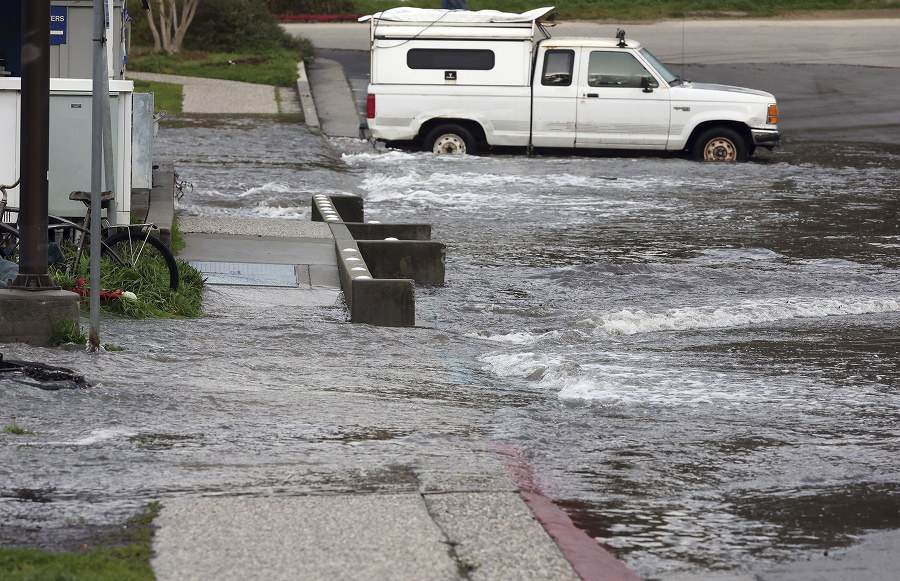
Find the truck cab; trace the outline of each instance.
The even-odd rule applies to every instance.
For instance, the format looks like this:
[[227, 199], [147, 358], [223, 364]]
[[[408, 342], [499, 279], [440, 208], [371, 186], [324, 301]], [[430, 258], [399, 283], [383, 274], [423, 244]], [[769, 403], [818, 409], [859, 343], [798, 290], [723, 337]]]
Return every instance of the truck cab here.
[[493, 11], [457, 12], [406, 8], [378, 14], [379, 23], [372, 26], [372, 75], [369, 90], [368, 124], [373, 137], [389, 142], [410, 141], [436, 153], [474, 153], [483, 145], [679, 151], [687, 151], [697, 159], [709, 161], [746, 161], [757, 147], [773, 148], [779, 144], [777, 101], [768, 93], [743, 88], [685, 82], [674, 74], [639, 43], [618, 32], [616, 38], [553, 38], [539, 18], [553, 8], [540, 9], [518, 16]]

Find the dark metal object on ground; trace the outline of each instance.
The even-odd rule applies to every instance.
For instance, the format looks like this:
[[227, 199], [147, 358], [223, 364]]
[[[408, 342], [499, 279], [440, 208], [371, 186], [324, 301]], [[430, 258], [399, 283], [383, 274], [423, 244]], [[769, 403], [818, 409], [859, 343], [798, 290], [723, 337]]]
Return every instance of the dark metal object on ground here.
[[74, 389], [91, 387], [83, 376], [67, 368], [51, 366], [39, 363], [14, 360], [4, 360], [0, 352], [0, 381], [4, 380], [36, 387], [43, 390], [52, 391], [63, 389]]

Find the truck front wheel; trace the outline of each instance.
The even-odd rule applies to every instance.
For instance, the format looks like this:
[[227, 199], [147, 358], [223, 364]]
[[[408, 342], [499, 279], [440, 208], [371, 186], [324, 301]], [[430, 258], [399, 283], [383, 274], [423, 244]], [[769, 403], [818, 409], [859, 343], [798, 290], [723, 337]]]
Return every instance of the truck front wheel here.
[[436, 127], [427, 134], [424, 143], [424, 150], [429, 150], [436, 154], [449, 154], [454, 155], [473, 154], [477, 153], [477, 145], [475, 140], [470, 132], [462, 126], [455, 124], [444, 124]]
[[694, 144], [692, 152], [695, 159], [699, 161], [746, 162], [749, 158], [749, 151], [745, 141], [738, 132], [726, 127], [715, 127], [702, 132]]

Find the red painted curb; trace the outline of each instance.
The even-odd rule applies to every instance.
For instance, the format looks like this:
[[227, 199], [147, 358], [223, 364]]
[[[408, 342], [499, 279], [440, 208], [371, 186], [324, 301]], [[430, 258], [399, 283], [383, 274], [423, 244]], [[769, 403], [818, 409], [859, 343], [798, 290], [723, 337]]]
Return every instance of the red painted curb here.
[[565, 512], [558, 507], [540, 491], [534, 481], [533, 474], [528, 463], [513, 445], [497, 443], [493, 447], [503, 458], [504, 464], [510, 476], [520, 490], [520, 494], [535, 516], [558, 546], [575, 571], [583, 581], [642, 581], [638, 575], [601, 546], [596, 541], [575, 525]]

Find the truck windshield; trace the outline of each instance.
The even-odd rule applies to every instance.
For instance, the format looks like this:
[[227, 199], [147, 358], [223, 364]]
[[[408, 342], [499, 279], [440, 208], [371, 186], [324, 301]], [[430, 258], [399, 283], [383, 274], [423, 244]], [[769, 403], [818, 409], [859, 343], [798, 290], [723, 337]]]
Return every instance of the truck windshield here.
[[654, 67], [669, 85], [680, 84], [681, 80], [678, 76], [674, 74], [669, 70], [655, 57], [648, 51], [641, 47], [638, 52]]

